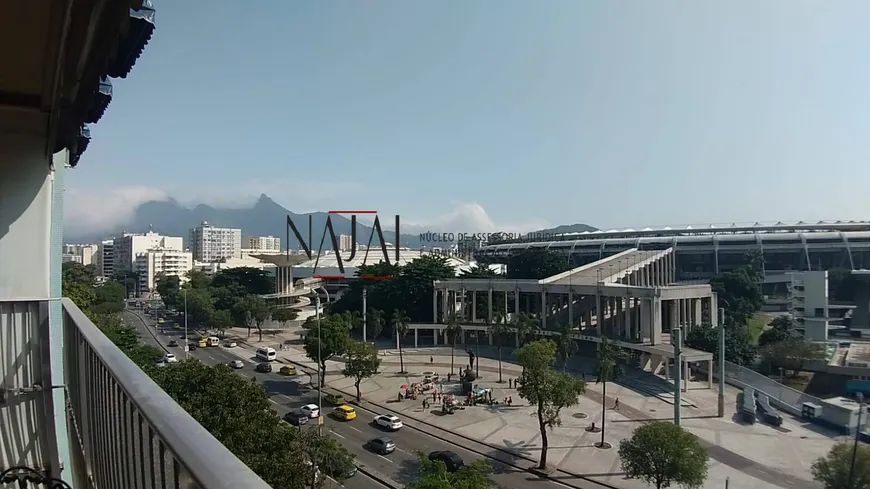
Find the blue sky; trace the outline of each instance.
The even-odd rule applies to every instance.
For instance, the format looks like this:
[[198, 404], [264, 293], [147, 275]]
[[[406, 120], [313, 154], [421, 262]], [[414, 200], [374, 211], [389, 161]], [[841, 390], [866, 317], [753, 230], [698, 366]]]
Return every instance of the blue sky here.
[[241, 207], [264, 192], [295, 212], [339, 208], [369, 208], [448, 231], [528, 230], [542, 225], [583, 222], [604, 228], [779, 220], [862, 219], [870, 202], [870, 28], [870, 2], [742, 1], [490, 0], [486, 1], [154, 0], [158, 15], [155, 36], [129, 78], [115, 81], [114, 99], [105, 117], [92, 130], [93, 142], [68, 181], [68, 225], [95, 228], [124, 221], [140, 201], [171, 196], [181, 200]]

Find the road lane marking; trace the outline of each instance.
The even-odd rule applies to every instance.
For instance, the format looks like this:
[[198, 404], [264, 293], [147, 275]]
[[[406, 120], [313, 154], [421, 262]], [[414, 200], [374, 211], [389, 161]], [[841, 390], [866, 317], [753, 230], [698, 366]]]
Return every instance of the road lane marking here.
[[246, 377], [248, 377], [248, 375], [244, 373], [240, 372], [239, 371], [239, 375]]
[[390, 463], [395, 463], [392, 460], [382, 455], [378, 454], [376, 454], [376, 455], [384, 460], [388, 461]]
[[328, 476], [327, 477], [328, 479], [337, 485], [341, 487], [345, 487], [345, 486], [334, 479], [332, 477]]
[[274, 404], [278, 404], [278, 402], [273, 399], [269, 398], [271, 399], [268, 400]]
[[397, 448], [397, 450], [405, 454], [412, 456], [414, 456], [414, 454], [403, 449], [399, 448]]
[[356, 428], [352, 426], [347, 426], [351, 429], [360, 433], [364, 433], [362, 431], [357, 428]]
[[214, 361], [218, 361], [217, 360], [214, 356], [207, 354], [208, 358], [209, 358]]
[[330, 430], [331, 433], [343, 439], [346, 439], [346, 437], [340, 434], [333, 430]]

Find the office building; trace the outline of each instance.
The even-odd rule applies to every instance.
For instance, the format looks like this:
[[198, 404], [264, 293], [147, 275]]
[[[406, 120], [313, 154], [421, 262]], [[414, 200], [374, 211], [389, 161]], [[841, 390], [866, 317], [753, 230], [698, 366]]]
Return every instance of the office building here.
[[69, 244], [63, 245], [62, 262], [75, 262], [86, 266], [92, 264], [96, 265], [99, 251], [98, 245], [86, 244]]
[[190, 230], [190, 250], [193, 254], [195, 262], [212, 262], [240, 257], [242, 246], [241, 229], [235, 228], [222, 228], [213, 226], [204, 221], [199, 226]]
[[134, 271], [139, 272], [140, 292], [153, 291], [156, 285], [156, 278], [161, 274], [168, 276], [178, 276], [183, 284], [187, 279], [187, 274], [193, 267], [193, 260], [192, 253], [175, 249], [153, 248], [136, 254], [134, 266]]
[[353, 240], [351, 235], [340, 234], [339, 237], [339, 247], [340, 251], [350, 251], [354, 248], [355, 244]]
[[127, 233], [119, 238], [114, 238], [113, 243], [113, 260], [114, 268], [113, 272], [128, 271], [134, 271], [136, 260], [139, 254], [155, 249], [180, 251], [184, 251], [183, 242], [183, 238], [163, 236], [150, 230], [148, 233]]
[[280, 238], [269, 236], [251, 236], [244, 238], [243, 243], [244, 249], [264, 251], [281, 251], [281, 242]]
[[98, 250], [96, 266], [98, 276], [106, 278], [111, 277], [114, 273], [114, 242], [112, 238], [108, 240], [103, 240], [98, 246]]

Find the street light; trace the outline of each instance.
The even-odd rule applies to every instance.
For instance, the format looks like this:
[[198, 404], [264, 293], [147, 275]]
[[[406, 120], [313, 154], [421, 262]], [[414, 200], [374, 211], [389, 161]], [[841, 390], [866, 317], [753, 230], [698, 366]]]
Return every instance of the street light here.
[[[323, 419], [322, 404], [322, 389], [323, 381], [322, 377], [324, 373], [322, 369], [321, 340], [321, 316], [320, 312], [321, 308], [320, 298], [319, 293], [316, 297], [316, 319], [318, 338], [318, 377], [317, 381], [318, 397], [318, 410], [319, 414], [318, 419], [318, 433], [322, 434]], [[314, 290], [322, 290], [326, 297], [327, 304], [331, 300], [328, 292], [324, 287], [320, 286], [313, 289]]]
[[859, 407], [859, 409], [856, 430], [854, 443], [851, 463], [850, 465], [847, 488], [853, 487], [853, 480], [859, 442], [861, 431], [861, 423], [863, 408], [864, 410], [863, 404], [864, 398], [863, 393], [859, 392], [858, 391], [857, 396]]
[[188, 321], [187, 298], [187, 289], [182, 289], [184, 297], [184, 343], [185, 359], [189, 359], [189, 353], [188, 330]]

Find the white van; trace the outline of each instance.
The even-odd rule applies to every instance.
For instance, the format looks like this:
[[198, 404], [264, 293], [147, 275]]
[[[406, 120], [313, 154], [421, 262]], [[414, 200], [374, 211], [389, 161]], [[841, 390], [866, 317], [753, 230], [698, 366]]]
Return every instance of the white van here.
[[267, 347], [258, 348], [256, 352], [256, 357], [261, 360], [266, 361], [274, 361], [277, 357], [276, 352], [273, 348]]
[[219, 346], [219, 338], [214, 336], [212, 336], [208, 338], [208, 346], [211, 347], [215, 347]]

